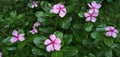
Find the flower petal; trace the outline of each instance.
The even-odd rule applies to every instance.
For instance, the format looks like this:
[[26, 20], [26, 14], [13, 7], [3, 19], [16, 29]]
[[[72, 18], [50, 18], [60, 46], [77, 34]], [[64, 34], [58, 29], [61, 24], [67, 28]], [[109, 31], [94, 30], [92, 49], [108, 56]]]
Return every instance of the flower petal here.
[[101, 8], [101, 4], [97, 4], [96, 8], [98, 9]]
[[52, 35], [51, 33], [50, 38], [53, 42], [56, 38], [57, 37], [53, 34]]
[[113, 38], [116, 38], [117, 36], [117, 34], [113, 32], [112, 35]]
[[92, 17], [91, 20], [92, 22], [96, 22], [96, 18], [94, 17]]
[[112, 36], [112, 33], [110, 32], [106, 32], [106, 36]]
[[94, 15], [92, 16], [97, 17], [98, 16], [98, 12], [96, 12], [92, 14]]
[[61, 10], [59, 14], [59, 15], [62, 19], [66, 14], [66, 10]]
[[55, 42], [56, 44], [60, 44], [61, 42], [62, 41], [58, 38], [56, 38]]
[[0, 52], [0, 57], [2, 57], [2, 52]]
[[19, 34], [19, 37], [24, 37], [25, 34]]
[[51, 43], [52, 42], [48, 39], [46, 39], [44, 43], [44, 45], [47, 45]]
[[90, 17], [87, 17], [86, 20], [88, 22], [91, 20]]
[[17, 41], [18, 39], [14, 37], [13, 36], [10, 40], [11, 43], [13, 43]]
[[48, 45], [46, 48], [47, 52], [49, 52], [54, 51], [54, 49], [53, 45]]
[[24, 41], [25, 39], [24, 40], [24, 35], [23, 34], [19, 35], [18, 41], [19, 40], [20, 41]]
[[18, 36], [18, 31], [16, 30], [15, 29], [12, 33], [13, 36]]
[[118, 30], [116, 29], [114, 29], [115, 33], [118, 33]]
[[90, 4], [94, 7], [97, 5], [96, 1], [94, 1]]
[[84, 13], [85, 18], [86, 17], [89, 17], [89, 14], [88, 13]]
[[61, 47], [61, 45], [59, 44], [55, 44], [54, 46], [55, 50], [59, 51]]
[[93, 7], [88, 3], [87, 5], [91, 8]]

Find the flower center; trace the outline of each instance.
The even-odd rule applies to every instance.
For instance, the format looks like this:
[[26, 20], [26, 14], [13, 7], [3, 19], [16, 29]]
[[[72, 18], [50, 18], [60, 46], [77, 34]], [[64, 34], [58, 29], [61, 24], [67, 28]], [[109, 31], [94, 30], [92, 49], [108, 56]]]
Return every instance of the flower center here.
[[60, 10], [60, 11], [64, 9], [64, 7], [60, 7], [60, 5], [58, 9]]
[[55, 41], [51, 41], [51, 44], [54, 45], [55, 43]]
[[114, 32], [114, 29], [111, 29], [108, 31], [113, 32]]
[[19, 37], [20, 36], [16, 36], [17, 40]]
[[95, 7], [92, 7], [92, 9], [95, 9]]
[[91, 13], [88, 14], [90, 15], [88, 16], [93, 17], [93, 14]]

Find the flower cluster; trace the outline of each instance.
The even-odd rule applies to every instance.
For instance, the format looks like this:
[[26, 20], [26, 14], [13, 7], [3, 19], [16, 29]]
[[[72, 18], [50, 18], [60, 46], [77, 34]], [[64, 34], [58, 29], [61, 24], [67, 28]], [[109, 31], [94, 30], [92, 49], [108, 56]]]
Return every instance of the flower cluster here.
[[90, 10], [86, 13], [83, 15], [86, 17], [86, 21], [88, 22], [92, 21], [90, 22], [96, 22], [96, 17], [98, 16], [99, 12], [99, 8], [101, 8], [101, 4], [97, 3], [95, 2], [97, 1], [93, 1], [90, 5], [88, 2], [88, 6], [90, 7]]
[[32, 30], [30, 31], [33, 35], [34, 34], [38, 33], [38, 30], [36, 28], [41, 25], [40, 24], [39, 22], [36, 22], [33, 26]]

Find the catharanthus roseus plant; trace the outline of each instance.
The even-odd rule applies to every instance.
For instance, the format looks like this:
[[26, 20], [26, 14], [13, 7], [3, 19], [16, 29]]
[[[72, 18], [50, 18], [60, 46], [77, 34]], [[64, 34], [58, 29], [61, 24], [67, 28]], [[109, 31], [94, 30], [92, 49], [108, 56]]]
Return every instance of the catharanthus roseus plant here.
[[120, 12], [119, 14], [120, 8], [120, 0], [0, 0], [0, 57], [120, 57], [120, 32], [119, 34], [120, 28]]

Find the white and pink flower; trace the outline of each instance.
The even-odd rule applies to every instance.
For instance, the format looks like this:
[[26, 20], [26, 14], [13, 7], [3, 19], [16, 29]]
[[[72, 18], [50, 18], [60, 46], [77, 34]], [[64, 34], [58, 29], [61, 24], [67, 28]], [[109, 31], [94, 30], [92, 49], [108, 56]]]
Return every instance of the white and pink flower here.
[[12, 33], [13, 36], [15, 36], [11, 38], [10, 41], [12, 43], [13, 43], [19, 40], [20, 41], [24, 41], [25, 40], [24, 37], [25, 34], [18, 34], [18, 31], [16, 30], [15, 29]]
[[101, 4], [97, 3], [95, 2], [97, 1], [93, 1], [90, 5], [88, 2], [88, 6], [91, 8], [90, 11], [95, 12], [99, 12], [99, 8], [101, 8]]
[[51, 34], [50, 37], [50, 39], [46, 39], [44, 43], [46, 45], [47, 45], [46, 49], [48, 52], [55, 51], [53, 50], [59, 51], [61, 47], [61, 40], [58, 38], [53, 34]]
[[86, 21], [88, 22], [92, 21], [90, 22], [96, 22], [96, 18], [98, 15], [98, 13], [97, 12], [89, 11], [83, 15], [86, 17]]
[[38, 33], [37, 29], [35, 28], [34, 28], [30, 31], [33, 35], [34, 34]]
[[55, 5], [54, 5], [50, 11], [51, 13], [58, 14], [59, 12], [59, 15], [62, 19], [66, 14], [66, 10], [65, 6], [59, 3]]
[[33, 28], [35, 28], [41, 25], [39, 24], [41, 23], [37, 22], [35, 24], [34, 22]]
[[106, 32], [106, 36], [112, 36], [114, 38], [118, 37], [117, 36], [118, 30], [116, 29], [114, 28], [116, 27], [110, 26], [106, 27], [105, 26], [105, 30], [108, 32]]
[[38, 6], [37, 4], [38, 2], [33, 1], [32, 4], [32, 6], [30, 7], [34, 8]]

